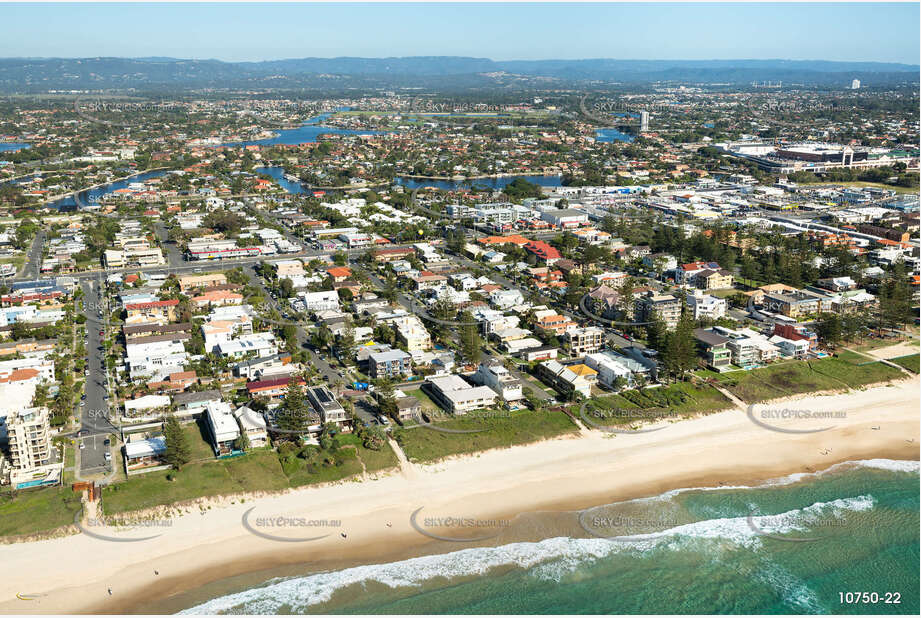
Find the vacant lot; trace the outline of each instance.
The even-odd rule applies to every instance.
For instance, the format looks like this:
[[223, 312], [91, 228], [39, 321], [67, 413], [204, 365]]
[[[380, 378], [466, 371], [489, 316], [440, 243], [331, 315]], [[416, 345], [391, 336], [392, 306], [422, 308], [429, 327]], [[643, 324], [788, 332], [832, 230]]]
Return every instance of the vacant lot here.
[[736, 396], [749, 404], [776, 398], [819, 391], [841, 391], [898, 378], [903, 374], [896, 369], [853, 352], [843, 351], [838, 356], [809, 361], [786, 361], [751, 371], [741, 371], [722, 374], [707, 373]]
[[664, 418], [677, 418], [720, 411], [732, 407], [733, 403], [715, 388], [706, 384], [696, 386], [690, 383], [683, 382], [657, 388], [628, 390], [617, 394], [592, 398], [588, 411], [593, 417], [612, 425], [629, 424], [641, 421], [652, 421]]
[[253, 450], [242, 456], [218, 460], [213, 458], [188, 464], [180, 471], [162, 471], [131, 477], [127, 481], [107, 487], [103, 494], [103, 504], [107, 514], [138, 510], [200, 498], [248, 492], [273, 491], [313, 484], [341, 480], [350, 476], [361, 474], [364, 470], [370, 472], [398, 466], [397, 458], [386, 442], [380, 451], [365, 449], [354, 435], [344, 434], [338, 437], [338, 449], [326, 451], [316, 446], [306, 446], [284, 457], [269, 449]]
[[68, 486], [14, 491], [4, 490], [0, 493], [0, 536], [12, 536], [45, 532], [74, 523], [74, 515], [81, 509], [80, 494], [74, 492]]
[[439, 428], [451, 430], [476, 430], [476, 433], [449, 433], [421, 426], [403, 428], [394, 430], [394, 436], [410, 460], [416, 462], [432, 462], [448, 456], [529, 443], [577, 431], [577, 427], [563, 412], [550, 410], [542, 411], [521, 410], [516, 412], [497, 411], [480, 414], [474, 413], [461, 417], [439, 420], [434, 424]]

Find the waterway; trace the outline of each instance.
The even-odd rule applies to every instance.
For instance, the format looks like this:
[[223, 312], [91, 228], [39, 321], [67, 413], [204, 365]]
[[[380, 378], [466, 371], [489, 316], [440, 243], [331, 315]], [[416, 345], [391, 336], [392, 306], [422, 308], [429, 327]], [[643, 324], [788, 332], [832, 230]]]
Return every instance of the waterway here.
[[[89, 190], [81, 191], [79, 195], [81, 202], [85, 205], [97, 202], [103, 196], [111, 193], [117, 190], [127, 188], [131, 183], [142, 182], [149, 179], [159, 177], [167, 174], [170, 170], [159, 170], [155, 171], [145, 172]], [[78, 205], [73, 195], [71, 195], [48, 203], [48, 207], [63, 211], [74, 210], [78, 210]]]
[[262, 146], [279, 145], [293, 145], [316, 142], [318, 136], [331, 134], [340, 135], [378, 135], [383, 133], [379, 131], [342, 129], [334, 127], [324, 126], [320, 124], [331, 117], [335, 112], [329, 112], [310, 118], [302, 125], [295, 129], [285, 129], [275, 130], [276, 135], [274, 137], [258, 140], [226, 143], [222, 146], [241, 146], [258, 145]]

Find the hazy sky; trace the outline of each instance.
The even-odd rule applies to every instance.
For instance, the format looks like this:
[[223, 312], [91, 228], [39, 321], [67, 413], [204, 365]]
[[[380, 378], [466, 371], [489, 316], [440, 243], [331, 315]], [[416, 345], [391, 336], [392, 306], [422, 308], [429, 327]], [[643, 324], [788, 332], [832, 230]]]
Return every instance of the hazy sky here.
[[710, 3], [590, 4], [234, 4], [0, 4], [0, 57], [90, 57], [94, 56], [208, 58], [234, 61], [308, 57], [446, 55], [486, 57], [498, 60], [556, 58], [678, 59], [765, 58], [919, 62], [919, 3], [769, 3], [747, 4]]

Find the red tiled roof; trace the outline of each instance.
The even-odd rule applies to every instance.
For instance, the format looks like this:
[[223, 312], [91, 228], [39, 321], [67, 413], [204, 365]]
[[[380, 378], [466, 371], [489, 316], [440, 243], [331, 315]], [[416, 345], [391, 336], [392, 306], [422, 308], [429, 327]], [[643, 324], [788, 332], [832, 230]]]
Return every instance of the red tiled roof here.
[[126, 310], [145, 309], [161, 307], [177, 306], [180, 300], [174, 299], [172, 300], [155, 301], [142, 303], [135, 303], [126, 305]]

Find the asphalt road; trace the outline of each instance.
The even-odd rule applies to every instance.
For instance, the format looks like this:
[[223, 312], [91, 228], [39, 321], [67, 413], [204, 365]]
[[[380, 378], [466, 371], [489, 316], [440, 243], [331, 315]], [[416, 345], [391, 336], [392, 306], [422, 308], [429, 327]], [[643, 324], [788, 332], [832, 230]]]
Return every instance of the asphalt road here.
[[87, 318], [87, 349], [89, 374], [86, 379], [85, 392], [86, 397], [79, 409], [80, 427], [78, 441], [84, 444], [80, 451], [80, 476], [106, 472], [109, 465], [105, 460], [105, 453], [111, 451], [111, 446], [107, 446], [103, 443], [109, 434], [117, 433], [117, 428], [110, 422], [108, 402], [105, 398], [107, 391], [108, 376], [104, 366], [104, 352], [99, 350], [103, 339], [98, 332], [105, 329], [104, 320], [98, 317], [98, 311], [101, 306], [98, 284], [94, 282], [84, 282], [82, 286], [85, 295], [83, 307]]
[[42, 251], [45, 235], [44, 230], [38, 230], [33, 240], [20, 273], [17, 278], [28, 280], [33, 280], [39, 278], [42, 258]]

